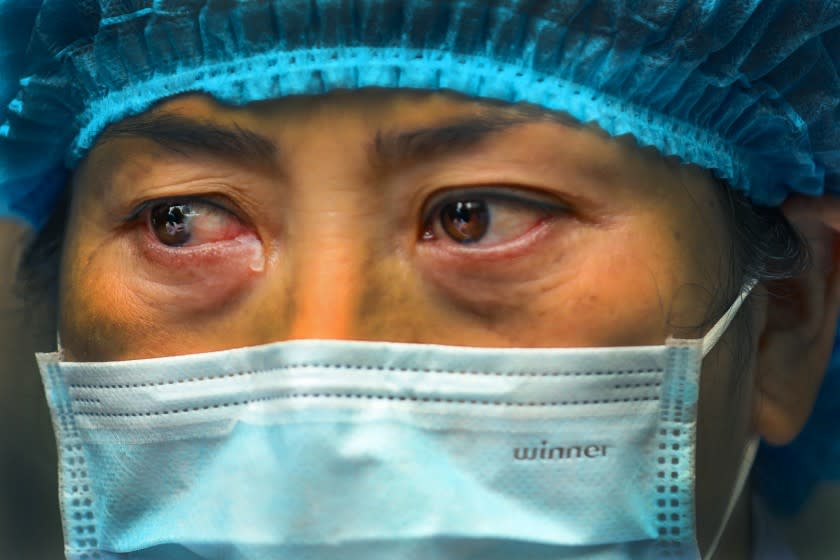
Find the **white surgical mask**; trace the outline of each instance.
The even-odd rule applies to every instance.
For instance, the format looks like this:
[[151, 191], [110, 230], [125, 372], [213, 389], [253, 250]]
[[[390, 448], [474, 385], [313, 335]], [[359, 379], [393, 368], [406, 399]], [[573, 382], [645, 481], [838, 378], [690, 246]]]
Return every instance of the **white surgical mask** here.
[[[365, 560], [697, 558], [694, 509], [695, 416], [701, 360], [721, 336], [752, 286], [751, 282], [728, 312], [702, 340], [669, 339], [663, 346], [578, 349], [496, 349], [389, 343], [301, 340], [204, 354], [111, 363], [65, 363], [57, 353], [38, 356], [57, 435], [60, 461], [60, 498], [68, 559], [361, 559]], [[749, 470], [755, 445], [750, 445], [727, 511], [728, 518]]]

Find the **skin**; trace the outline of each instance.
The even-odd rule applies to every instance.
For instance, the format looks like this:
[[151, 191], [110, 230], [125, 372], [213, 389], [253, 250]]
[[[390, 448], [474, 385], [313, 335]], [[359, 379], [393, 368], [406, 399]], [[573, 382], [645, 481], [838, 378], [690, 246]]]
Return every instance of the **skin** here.
[[[542, 117], [505, 129], [464, 150], [444, 148], [420, 157], [383, 161], [370, 155], [376, 136], [445, 125], [475, 116], [517, 117], [517, 109], [441, 94], [368, 91], [269, 101], [240, 108], [227, 108], [201, 96], [180, 97], [157, 106], [151, 114], [179, 115], [252, 131], [277, 144], [275, 157], [255, 163], [171, 148], [142, 137], [116, 136], [99, 141], [77, 171], [62, 264], [60, 332], [68, 361], [107, 361], [193, 353], [304, 338], [397, 341], [495, 347], [581, 347], [662, 344], [668, 336], [700, 337], [720, 304], [713, 296], [728, 272], [728, 237], [716, 185], [709, 173], [639, 148], [631, 138], [610, 139], [596, 130]], [[759, 286], [748, 309], [754, 327], [745, 338], [731, 329], [703, 364], [698, 438], [697, 526], [702, 551], [719, 525], [745, 443], [753, 433], [779, 444], [791, 440], [808, 416], [830, 348], [829, 330], [837, 316], [836, 240], [826, 215], [795, 201], [790, 214], [815, 245], [816, 265], [807, 276], [789, 281], [798, 303], [778, 303]], [[170, 197], [205, 198], [227, 210], [201, 210], [219, 220], [197, 246], [168, 248], [155, 236], [146, 212], [127, 220], [142, 202]], [[425, 214], [446, 190], [480, 189], [496, 214], [487, 237], [475, 244], [461, 245]], [[715, 558], [747, 557], [749, 548], [749, 501], [741, 499]], [[747, 342], [754, 352], [744, 368], [736, 371], [730, 348]], [[516, 200], [549, 202], [549, 209]]]

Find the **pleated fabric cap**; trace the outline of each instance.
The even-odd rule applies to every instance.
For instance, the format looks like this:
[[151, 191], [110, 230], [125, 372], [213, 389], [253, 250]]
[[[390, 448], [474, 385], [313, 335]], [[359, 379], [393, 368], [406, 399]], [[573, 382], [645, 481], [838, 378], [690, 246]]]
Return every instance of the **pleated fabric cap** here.
[[777, 205], [792, 191], [814, 195], [840, 189], [840, 3], [835, 0], [448, 0], [285, 0], [263, 1], [199, 0], [0, 0], [0, 213], [17, 215], [38, 226], [49, 212], [71, 169], [108, 124], [145, 110], [160, 99], [188, 91], [208, 92], [224, 102], [238, 104], [296, 94], [316, 94], [339, 88], [377, 87], [442, 89], [509, 102], [529, 102], [597, 124], [611, 135], [632, 133], [640, 143], [711, 170], [760, 204]]
[[[827, 0], [0, 0], [0, 215], [16, 216], [39, 228], [55, 206], [72, 170], [109, 124], [144, 111], [161, 99], [187, 92], [204, 92], [233, 105], [297, 94], [318, 94], [341, 88], [383, 87], [445, 90], [512, 103], [525, 102], [567, 113], [581, 122], [594, 122], [611, 135], [632, 134], [642, 144], [708, 169], [759, 204], [778, 205], [791, 193], [814, 195], [840, 191], [840, 0]], [[818, 465], [805, 472], [791, 472], [793, 461], [780, 457], [767, 476], [780, 503], [801, 503], [805, 487], [821, 476]], [[798, 457], [811, 456], [807, 442], [835, 442], [824, 462], [840, 466], [840, 447], [833, 419], [801, 437], [804, 447], [791, 447]], [[823, 392], [824, 410], [837, 410], [840, 391]]]

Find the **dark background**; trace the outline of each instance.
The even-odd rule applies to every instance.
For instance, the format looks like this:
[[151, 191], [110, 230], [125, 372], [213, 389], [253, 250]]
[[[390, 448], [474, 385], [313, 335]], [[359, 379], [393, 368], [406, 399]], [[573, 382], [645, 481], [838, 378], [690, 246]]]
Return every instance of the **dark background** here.
[[47, 306], [41, 303], [25, 305], [19, 295], [21, 287], [16, 284], [17, 264], [25, 231], [18, 223], [0, 221], [0, 560], [58, 560], [64, 557], [57, 494], [57, 471], [55, 446], [50, 419], [33, 352], [53, 350], [55, 346], [55, 328]]

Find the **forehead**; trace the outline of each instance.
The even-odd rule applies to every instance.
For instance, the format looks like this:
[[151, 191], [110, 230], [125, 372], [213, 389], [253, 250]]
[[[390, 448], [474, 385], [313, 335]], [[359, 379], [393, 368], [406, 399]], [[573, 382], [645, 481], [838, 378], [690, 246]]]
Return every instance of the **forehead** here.
[[[563, 114], [524, 104], [515, 105], [489, 100], [479, 100], [452, 93], [372, 89], [339, 91], [317, 96], [294, 96], [252, 103], [244, 106], [223, 105], [202, 94], [189, 94], [162, 102], [146, 113], [126, 119], [107, 128], [101, 136], [99, 143], [118, 137], [144, 136], [150, 139], [171, 140], [191, 122], [258, 131], [267, 136], [283, 137], [286, 130], [296, 134], [306, 131], [357, 132], [363, 134], [436, 127], [458, 123], [470, 123], [471, 127], [458, 127], [458, 133], [470, 128], [475, 132], [497, 132], [507, 124], [533, 122], [552, 122], [570, 128], [580, 128], [575, 121]], [[191, 126], [190, 131], [201, 133], [201, 127]], [[203, 136], [212, 136], [212, 130], [205, 129]], [[181, 139], [188, 139], [188, 135], [181, 134]]]
[[[117, 144], [119, 149], [109, 151], [109, 159], [128, 153], [144, 154], [152, 151], [148, 141], [179, 151], [207, 151], [241, 161], [259, 160], [276, 153], [278, 145], [284, 146], [283, 155], [287, 156], [311, 137], [319, 137], [325, 142], [365, 145], [378, 154], [436, 156], [496, 142], [506, 144], [511, 154], [523, 148], [536, 149], [549, 158], [556, 151], [594, 172], [607, 176], [638, 165], [671, 168], [678, 166], [675, 160], [668, 161], [652, 148], [640, 148], [632, 137], [611, 138], [595, 125], [584, 125], [564, 114], [525, 104], [509, 104], [496, 101], [472, 98], [453, 93], [370, 88], [365, 90], [339, 91], [317, 96], [296, 96], [259, 102], [237, 107], [222, 104], [205, 95], [190, 94], [164, 101], [145, 113], [111, 125], [101, 136], [91, 153], [101, 152], [104, 145]], [[346, 155], [350, 157], [356, 152], [349, 150]]]

